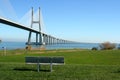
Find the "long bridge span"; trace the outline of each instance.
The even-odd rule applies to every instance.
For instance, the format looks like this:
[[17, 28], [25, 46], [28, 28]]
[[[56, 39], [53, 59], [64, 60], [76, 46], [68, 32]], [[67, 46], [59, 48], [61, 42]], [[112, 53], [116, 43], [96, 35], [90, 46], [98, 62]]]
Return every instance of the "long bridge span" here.
[[[19, 28], [24, 30], [29, 31], [28, 41], [25, 43], [29, 45], [34, 45], [32, 44], [36, 45], [40, 45], [45, 44], [45, 45], [52, 44], [60, 44], [73, 43], [73, 41], [66, 40], [58, 38], [55, 37], [42, 32], [41, 31], [40, 16], [40, 7], [39, 10], [39, 20], [38, 21], [34, 21], [33, 18], [33, 9], [32, 7], [31, 21], [31, 27], [28, 27], [13, 21], [0, 17], [0, 23], [8, 25], [12, 27], [14, 27]], [[36, 33], [36, 41], [35, 42], [31, 42], [31, 37], [32, 39], [31, 35], [32, 33]], [[39, 31], [36, 30], [32, 28], [33, 26], [33, 24], [39, 24]]]

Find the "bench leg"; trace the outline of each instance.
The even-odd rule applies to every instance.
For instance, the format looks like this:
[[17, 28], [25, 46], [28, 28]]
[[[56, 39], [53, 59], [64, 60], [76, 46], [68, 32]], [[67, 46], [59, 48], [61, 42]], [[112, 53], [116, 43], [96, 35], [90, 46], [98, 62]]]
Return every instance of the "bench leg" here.
[[38, 62], [37, 66], [37, 70], [39, 73], [40, 69], [40, 64]]
[[50, 72], [52, 72], [52, 63], [50, 63]]

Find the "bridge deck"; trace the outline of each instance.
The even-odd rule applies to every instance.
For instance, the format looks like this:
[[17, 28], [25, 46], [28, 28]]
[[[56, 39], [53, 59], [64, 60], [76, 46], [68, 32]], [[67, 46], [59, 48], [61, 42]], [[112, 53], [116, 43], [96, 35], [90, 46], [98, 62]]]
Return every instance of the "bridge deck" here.
[[35, 32], [36, 33], [40, 33], [45, 34], [43, 33], [38, 31], [28, 27], [15, 22], [11, 21], [7, 19], [3, 18], [0, 17], [0, 23], [12, 26], [18, 28], [23, 29], [29, 31]]

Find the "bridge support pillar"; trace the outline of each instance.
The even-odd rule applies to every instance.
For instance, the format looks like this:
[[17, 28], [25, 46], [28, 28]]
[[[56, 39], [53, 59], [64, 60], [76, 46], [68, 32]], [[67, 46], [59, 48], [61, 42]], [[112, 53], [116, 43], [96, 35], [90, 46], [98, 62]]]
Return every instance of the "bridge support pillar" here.
[[38, 33], [36, 33], [36, 44], [38, 44]]
[[29, 32], [28, 43], [27, 42], [28, 45], [31, 44], [31, 36], [32, 32], [31, 31]]
[[46, 44], [48, 44], [48, 36], [46, 34]]
[[39, 45], [40, 45], [44, 44], [41, 42], [43, 42], [42, 38], [42, 34], [40, 32], [39, 37]]

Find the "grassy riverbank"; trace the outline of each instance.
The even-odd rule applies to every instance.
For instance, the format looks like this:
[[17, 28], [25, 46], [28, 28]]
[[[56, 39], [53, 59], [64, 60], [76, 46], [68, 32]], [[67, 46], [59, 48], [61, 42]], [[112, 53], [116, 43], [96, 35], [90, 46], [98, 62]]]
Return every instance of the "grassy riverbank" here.
[[[33, 51], [17, 50], [7, 51], [6, 56], [4, 56], [3, 51], [0, 51], [0, 80], [38, 80], [120, 80], [120, 51], [118, 50], [99, 51], [83, 50], [79, 50], [75, 49], [77, 50], [59, 50], [41, 51], [43, 52], [37, 51]], [[26, 56], [64, 56], [65, 60], [65, 65], [57, 66], [53, 66], [53, 72], [49, 72], [49, 66], [46, 66], [42, 65], [41, 72], [38, 73], [36, 69], [36, 65], [29, 65], [25, 64], [24, 57]]]

